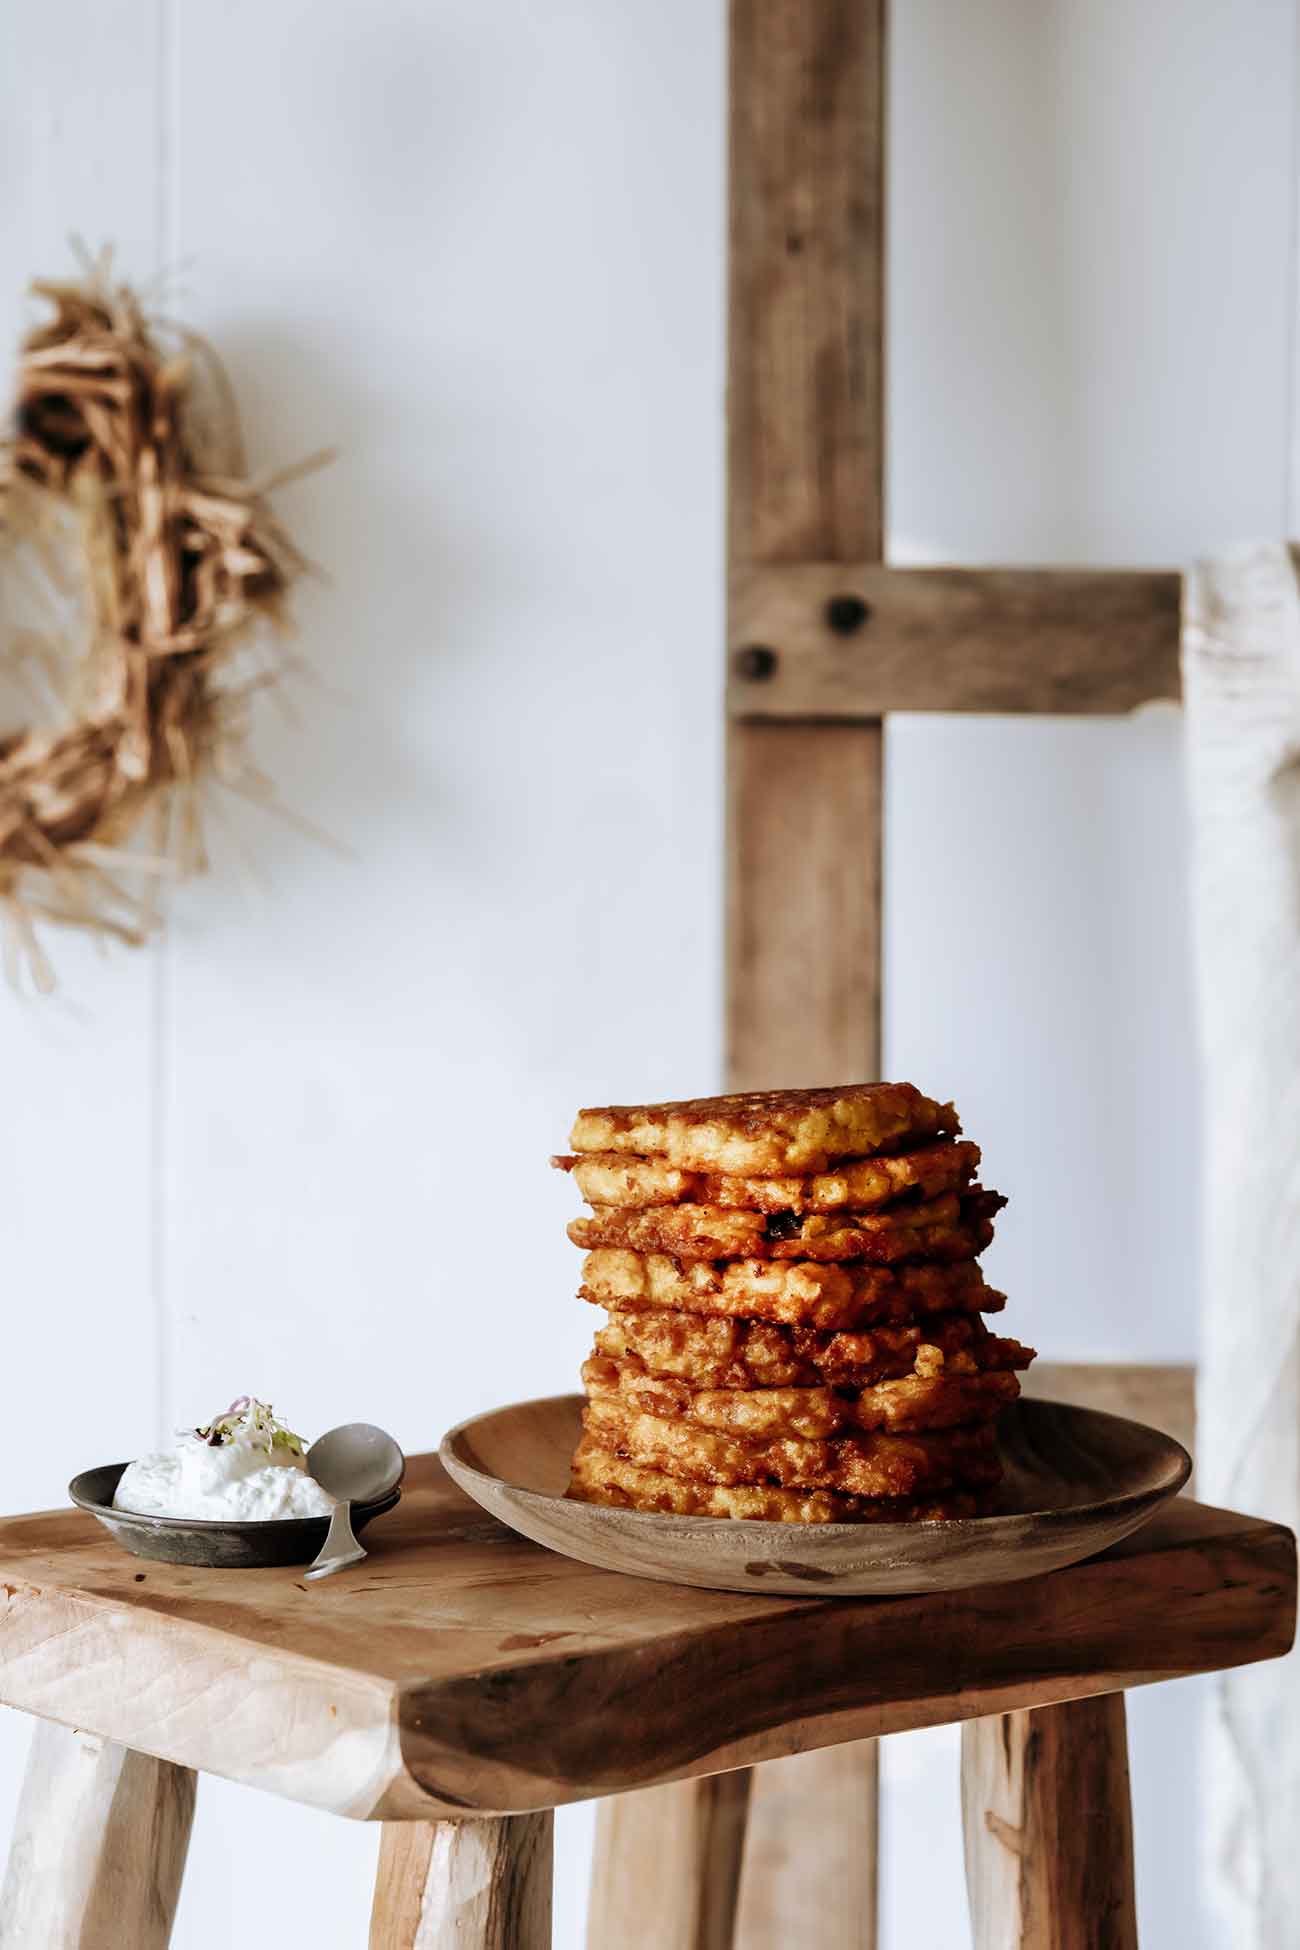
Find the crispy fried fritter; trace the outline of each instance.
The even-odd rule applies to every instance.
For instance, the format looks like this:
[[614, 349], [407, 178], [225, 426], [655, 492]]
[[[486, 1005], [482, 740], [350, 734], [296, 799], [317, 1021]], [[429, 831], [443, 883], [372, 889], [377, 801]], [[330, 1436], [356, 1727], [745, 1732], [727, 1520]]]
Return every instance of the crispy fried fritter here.
[[684, 1259], [722, 1260], [735, 1258], [863, 1260], [885, 1265], [911, 1259], [943, 1261], [969, 1258], [980, 1250], [993, 1196], [977, 1188], [965, 1198], [953, 1192], [924, 1203], [905, 1201], [875, 1212], [801, 1216], [794, 1213], [766, 1214], [684, 1203], [648, 1209], [597, 1207], [593, 1216], [574, 1219], [567, 1228], [570, 1239], [582, 1248], [625, 1247], [646, 1252], [665, 1252]]
[[650, 1374], [634, 1355], [619, 1361], [595, 1352], [582, 1367], [582, 1380], [591, 1400], [611, 1400], [638, 1414], [690, 1423], [752, 1440], [783, 1436], [819, 1440], [857, 1431], [921, 1431], [987, 1423], [1020, 1394], [1020, 1383], [1010, 1370], [976, 1374], [909, 1375], [862, 1387], [779, 1387], [739, 1389], [699, 1389], [681, 1380]]
[[698, 1484], [639, 1466], [600, 1448], [585, 1436], [575, 1453], [568, 1496], [574, 1500], [664, 1514], [797, 1523], [885, 1523], [950, 1520], [978, 1516], [989, 1506], [990, 1496], [957, 1490], [936, 1498], [857, 1498], [826, 1491], [788, 1489], [767, 1485], [725, 1486]]
[[551, 1163], [571, 1173], [583, 1198], [593, 1206], [648, 1208], [682, 1203], [764, 1213], [821, 1213], [874, 1210], [910, 1193], [928, 1200], [970, 1182], [980, 1161], [980, 1148], [972, 1142], [946, 1139], [910, 1151], [842, 1163], [835, 1171], [804, 1176], [769, 1177], [701, 1173], [682, 1169], [663, 1158], [643, 1158], [615, 1153], [556, 1156]]
[[616, 1309], [652, 1306], [826, 1329], [848, 1329], [942, 1312], [996, 1312], [1005, 1304], [1004, 1296], [987, 1287], [975, 1259], [940, 1265], [917, 1263], [885, 1268], [858, 1261], [832, 1263], [747, 1259], [713, 1262], [599, 1247], [584, 1259], [581, 1297]]
[[764, 1322], [703, 1316], [660, 1307], [610, 1313], [608, 1325], [596, 1333], [596, 1351], [613, 1359], [638, 1358], [649, 1373], [679, 1379], [698, 1387], [729, 1389], [851, 1385], [866, 1386], [901, 1375], [975, 1374], [992, 1370], [1028, 1368], [1035, 1352], [1014, 1340], [989, 1334], [978, 1314], [936, 1314], [919, 1321], [849, 1332], [780, 1326]]
[[1000, 1480], [1001, 1467], [991, 1426], [918, 1434], [854, 1433], [816, 1442], [787, 1436], [751, 1441], [688, 1423], [636, 1413], [615, 1400], [589, 1400], [583, 1412], [583, 1428], [598, 1446], [638, 1464], [692, 1481], [728, 1485], [773, 1482], [785, 1487], [818, 1488], [859, 1496], [908, 1496], [959, 1487], [985, 1487]]
[[593, 1108], [580, 1111], [571, 1134], [571, 1148], [578, 1153], [618, 1152], [665, 1157], [673, 1165], [692, 1171], [770, 1175], [824, 1172], [834, 1161], [905, 1149], [909, 1143], [960, 1131], [955, 1109], [925, 1097], [913, 1085], [876, 1083], [807, 1090], [776, 1090], [649, 1105]]

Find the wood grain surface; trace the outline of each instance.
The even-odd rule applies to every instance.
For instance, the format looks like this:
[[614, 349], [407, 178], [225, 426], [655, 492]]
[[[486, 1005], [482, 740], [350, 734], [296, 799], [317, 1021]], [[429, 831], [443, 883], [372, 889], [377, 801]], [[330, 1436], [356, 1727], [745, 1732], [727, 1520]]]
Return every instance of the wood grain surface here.
[[[1073, 714], [1123, 713], [1150, 701], [1180, 697], [1179, 665], [1181, 578], [1177, 573], [1066, 569], [892, 568], [870, 560], [850, 566], [837, 561], [742, 565], [735, 570], [730, 609], [729, 710], [740, 720], [873, 720], [895, 711]], [[832, 627], [833, 604], [854, 598], [869, 612], [847, 636]], [[756, 661], [745, 653], [759, 643], [772, 657]]]
[[[885, 8], [882, 0], [732, 0], [730, 57], [730, 235], [728, 429], [728, 550], [731, 587], [757, 565], [878, 561], [883, 553], [883, 369]], [[768, 728], [734, 723], [728, 733], [728, 902], [727, 1067], [730, 1088], [824, 1083], [879, 1074], [880, 877], [882, 732], [878, 724]]]
[[167, 1950], [177, 1905], [195, 1805], [196, 1776], [188, 1769], [126, 1749], [92, 1733], [47, 1723], [36, 1728], [14, 1830], [0, 1904], [0, 1950]]
[[1196, 1370], [1192, 1363], [1075, 1363], [1037, 1360], [1022, 1380], [1024, 1394], [1094, 1408], [1129, 1418], [1170, 1435], [1195, 1456]]
[[730, 12], [728, 489], [729, 551], [734, 563], [880, 560], [883, 535], [884, 370], [885, 10], [882, 0], [732, 0]]
[[729, 935], [729, 1087], [743, 1090], [787, 1083], [828, 1084], [848, 1078], [873, 1078], [879, 1074], [879, 963], [880, 957], [882, 740], [878, 726], [862, 735], [855, 729], [758, 724], [733, 727], [729, 752], [729, 811], [733, 832]]
[[963, 1828], [974, 1950], [1137, 1950], [1132, 1832], [1124, 1695], [1114, 1694], [968, 1722], [962, 1733]]
[[1040, 1580], [916, 1598], [841, 1600], [754, 1597], [657, 1584], [590, 1569], [518, 1538], [461, 1496], [432, 1457], [412, 1459], [402, 1506], [373, 1527], [371, 1555], [357, 1569], [310, 1587], [293, 1570], [219, 1571], [141, 1563], [123, 1553], [90, 1517], [70, 1510], [0, 1521], [0, 1701], [143, 1751], [356, 1817], [424, 1820], [443, 1813], [512, 1813], [712, 1772], [854, 1738], [1069, 1698], [1277, 1655], [1290, 1646], [1295, 1616], [1295, 1542], [1285, 1528], [1176, 1499], [1135, 1535], [1100, 1556]]
[[767, 1770], [743, 1769], [606, 1799], [599, 1809], [587, 1934], [589, 1950], [732, 1950], [751, 1781]]
[[547, 1812], [491, 1819], [426, 1823], [388, 1823], [383, 1831], [369, 1938], [370, 1950], [552, 1950], [553, 1815]]
[[[884, 554], [886, 0], [731, 0], [729, 96], [728, 608], [750, 572], [817, 562], [880, 562]], [[884, 731], [881, 722], [763, 726], [731, 718], [727, 730], [725, 1061], [730, 1089], [880, 1076]], [[751, 1900], [748, 1926], [753, 1950], [776, 1950], [783, 1940]], [[804, 1918], [804, 1950], [832, 1950], [837, 1924]], [[741, 621], [730, 613], [728, 642], [764, 666], [769, 648], [762, 640], [740, 644]], [[866, 1749], [857, 1763], [866, 1793], [874, 1794], [876, 1754]], [[874, 1905], [862, 1918], [861, 1950], [875, 1943]], [[874, 1865], [875, 1826], [862, 1834], [862, 1850]], [[815, 1803], [816, 1759], [803, 1772]], [[770, 1876], [771, 1918], [783, 1911]]]
[[856, 1741], [771, 1762], [754, 1771], [736, 1938], [741, 1950], [864, 1950], [874, 1939], [877, 1899], [878, 1774], [875, 1742]]

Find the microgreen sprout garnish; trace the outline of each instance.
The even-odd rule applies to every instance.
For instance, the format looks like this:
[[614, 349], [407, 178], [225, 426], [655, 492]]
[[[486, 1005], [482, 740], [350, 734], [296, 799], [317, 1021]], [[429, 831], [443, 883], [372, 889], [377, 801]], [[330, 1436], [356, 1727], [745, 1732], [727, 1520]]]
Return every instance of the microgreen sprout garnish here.
[[302, 1438], [277, 1419], [271, 1405], [248, 1396], [241, 1396], [234, 1401], [224, 1413], [209, 1424], [186, 1432], [202, 1443], [215, 1448], [239, 1441], [268, 1451], [281, 1450], [294, 1455], [304, 1455], [306, 1446]]

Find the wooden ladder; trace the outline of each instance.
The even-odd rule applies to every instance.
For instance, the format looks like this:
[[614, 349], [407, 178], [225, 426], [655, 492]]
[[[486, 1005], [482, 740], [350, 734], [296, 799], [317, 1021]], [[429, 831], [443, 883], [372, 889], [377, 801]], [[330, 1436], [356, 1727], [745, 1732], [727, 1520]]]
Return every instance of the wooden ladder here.
[[[883, 722], [890, 711], [1110, 714], [1179, 695], [1180, 576], [1176, 572], [888, 567], [883, 560], [887, 0], [731, 0], [728, 456], [727, 893], [726, 1061], [730, 1088], [827, 1083], [880, 1075]], [[856, 1743], [729, 1775], [633, 1794], [601, 1806], [588, 1950], [732, 1950], [739, 1904], [745, 1950], [871, 1950], [875, 1942], [877, 1761], [874, 1743]], [[1033, 1390], [1135, 1413], [1188, 1441], [1193, 1407], [1190, 1368], [1045, 1369]]]

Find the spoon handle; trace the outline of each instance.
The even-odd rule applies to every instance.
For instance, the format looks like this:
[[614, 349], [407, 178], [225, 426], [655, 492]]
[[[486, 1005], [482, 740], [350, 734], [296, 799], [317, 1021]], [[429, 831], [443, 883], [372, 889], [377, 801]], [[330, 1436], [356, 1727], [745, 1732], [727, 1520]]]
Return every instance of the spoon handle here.
[[362, 1560], [366, 1554], [365, 1550], [358, 1542], [353, 1532], [350, 1519], [350, 1502], [340, 1499], [333, 1511], [326, 1539], [319, 1554], [304, 1575], [307, 1580], [316, 1580], [330, 1575]]

